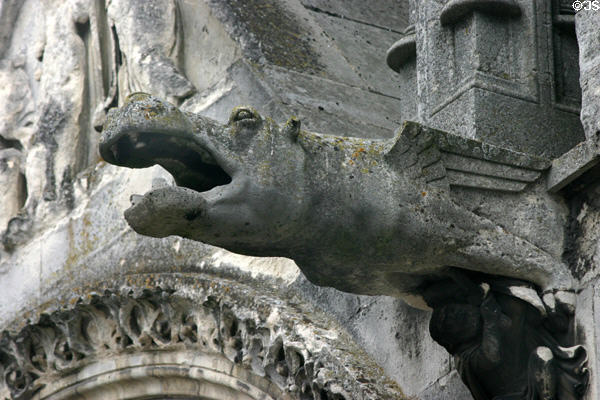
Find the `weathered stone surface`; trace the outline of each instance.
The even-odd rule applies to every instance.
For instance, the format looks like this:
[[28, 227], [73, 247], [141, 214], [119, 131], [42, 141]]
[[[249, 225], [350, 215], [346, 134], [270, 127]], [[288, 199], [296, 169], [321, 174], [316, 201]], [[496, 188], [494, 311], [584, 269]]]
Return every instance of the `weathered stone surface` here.
[[[172, 174], [178, 186], [158, 188], [132, 199], [132, 206], [124, 213], [129, 224], [140, 234], [157, 237], [175, 235], [212, 244], [251, 256], [284, 256], [294, 259], [310, 281], [356, 294], [389, 295], [410, 299], [419, 295], [435, 310], [430, 325], [431, 336], [461, 361], [460, 373], [476, 400], [519, 393], [579, 400], [587, 388], [586, 351], [582, 346], [572, 346], [572, 341], [564, 337], [576, 303], [569, 271], [558, 260], [558, 254], [551, 255], [473, 213], [459, 207], [447, 197], [451, 186], [521, 192], [527, 183], [535, 182], [549, 161], [406, 123], [399, 135], [390, 140], [363, 140], [313, 134], [300, 129], [300, 121], [292, 117], [282, 129], [249, 107], [235, 107], [226, 125], [181, 110], [148, 94], [138, 93], [128, 98], [124, 107], [109, 114], [99, 151], [109, 163], [140, 169], [158, 163]], [[522, 279], [514, 284], [489, 274]], [[543, 382], [573, 381], [563, 388]], [[460, 273], [449, 265], [485, 274]], [[487, 238], [484, 253], [478, 252], [481, 238]], [[525, 182], [514, 188], [500, 180]], [[508, 372], [500, 380], [495, 377], [508, 365]], [[338, 180], [347, 173], [351, 174], [348, 184]], [[409, 210], [399, 213], [392, 211], [400, 200], [400, 210]], [[528, 281], [542, 288], [539, 295]], [[516, 345], [529, 337], [526, 347]], [[427, 225], [420, 227], [422, 213]], [[461, 230], [446, 229], [444, 223]], [[362, 246], [348, 245], [362, 240]], [[325, 261], [329, 270], [321, 269]]]
[[[89, 285], [96, 291], [106, 286], [92, 282], [110, 282], [118, 278], [146, 274], [140, 280], [143, 287], [150, 274], [169, 276], [175, 271], [192, 275], [205, 273], [249, 282], [254, 280], [271, 288], [281, 287], [284, 292], [298, 294], [300, 303], [309, 302], [340, 320], [343, 325], [350, 324], [353, 337], [358, 339], [360, 344], [385, 370], [387, 375], [399, 382], [407, 382], [405, 393], [415, 395], [423, 388], [436, 381], [439, 373], [446, 374], [449, 367], [448, 356], [427, 336], [428, 313], [411, 309], [400, 301], [387, 298], [368, 297], [361, 301], [369, 305], [356, 315], [356, 303], [356, 296], [344, 295], [330, 288], [316, 288], [300, 275], [296, 266], [290, 260], [252, 258], [237, 255], [187, 240], [174, 237], [162, 239], [144, 238], [129, 229], [122, 217], [122, 210], [127, 207], [131, 193], [142, 193], [150, 189], [153, 181], [164, 179], [168, 184], [172, 178], [159, 167], [142, 170], [127, 170], [100, 163], [97, 169], [79, 177], [74, 184], [77, 199], [83, 199], [86, 192], [90, 198], [77, 206], [69, 220], [54, 227], [40, 237], [29, 238], [20, 251], [14, 253], [2, 263], [3, 272], [1, 276], [4, 298], [11, 300], [0, 302], [0, 324], [4, 327], [11, 326], [18, 331], [28, 319], [35, 321], [39, 312], [50, 312], [59, 305], [68, 303], [70, 294], [86, 296]], [[391, 336], [378, 335], [385, 325]], [[315, 290], [330, 294], [326, 296], [315, 294]]]
[[3, 56], [5, 51], [9, 46], [13, 27], [14, 29], [14, 23], [17, 19], [21, 7], [23, 3], [22, 1], [14, 0], [8, 0], [10, 1], [5, 1], [0, 4], [0, 59]]
[[[390, 44], [397, 40], [399, 35], [397, 30], [391, 31], [353, 21], [335, 17], [324, 13], [313, 12], [311, 15], [342, 54], [349, 64], [363, 81], [362, 86], [371, 91], [401, 99], [406, 95], [403, 91], [398, 90], [402, 78], [390, 71], [383, 61], [385, 57], [386, 51]], [[373, 4], [369, 4], [370, 9]], [[407, 115], [406, 119], [410, 119]]]
[[12, 149], [0, 149], [0, 202], [3, 206], [0, 216], [0, 226], [6, 226], [10, 218], [14, 217], [23, 205], [26, 197], [24, 177], [22, 175], [20, 166], [21, 160], [21, 154], [18, 150]]
[[[0, 390], [16, 399], [26, 399], [38, 391], [42, 397], [64, 390], [68, 392], [69, 375], [76, 374], [79, 369], [135, 351], [139, 353], [155, 351], [185, 350], [181, 356], [198, 357], [198, 353], [213, 358], [212, 367], [223, 357], [229, 361], [223, 371], [241, 380], [236, 389], [254, 399], [299, 399], [309, 395], [316, 399], [340, 398], [371, 399], [403, 399], [403, 395], [347, 336], [340, 336], [318, 312], [288, 310], [287, 305], [263, 292], [259, 294], [250, 287], [230, 281], [219, 282], [213, 279], [178, 279], [178, 289], [162, 290], [159, 285], [166, 285], [170, 277], [158, 275], [146, 275], [148, 289], [138, 289], [134, 283], [146, 278], [142, 275], [128, 280], [122, 294], [108, 291], [90, 295], [85, 299], [72, 298], [78, 305], [63, 308], [41, 317], [38, 323], [29, 325], [16, 335], [4, 334], [0, 343], [0, 369], [4, 372]], [[172, 394], [166, 385], [158, 395]], [[96, 368], [97, 374], [102, 368], [101, 363]], [[86, 390], [81, 388], [76, 392], [80, 394]], [[148, 359], [145, 365], [153, 365]], [[61, 387], [60, 380], [66, 381]]]
[[[183, 1], [178, 4], [183, 41], [180, 54], [182, 70], [185, 71], [185, 75], [196, 88], [200, 94], [207, 90], [207, 94], [213, 97], [221, 93], [212, 87], [220, 82], [232, 85], [232, 79], [223, 73], [242, 58], [242, 53], [237, 43], [227, 32], [222, 24], [213, 14], [208, 4], [203, 1], [193, 2]], [[237, 81], [234, 77], [235, 82], [243, 82], [243, 78]]]
[[[265, 80], [273, 86], [281, 89], [279, 95], [289, 110], [287, 115], [282, 115], [281, 120], [285, 121], [291, 114], [306, 121], [306, 127], [317, 132], [327, 132], [329, 128], [346, 132], [347, 136], [370, 138], [390, 137], [395, 129], [402, 121], [397, 115], [398, 108], [401, 104], [398, 100], [365, 91], [361, 89], [325, 79], [293, 73], [288, 73], [279, 69], [265, 69]], [[311, 90], [319, 88], [324, 92], [317, 99], [311, 94]], [[378, 103], [378, 110], [374, 114], [371, 104]], [[303, 88], [300, 92], [293, 89], [298, 87]], [[353, 99], [345, 102], [344, 99]]]
[[391, 69], [397, 72], [401, 72], [403, 66], [416, 57], [416, 38], [414, 25], [412, 25], [404, 32], [404, 36], [389, 48], [386, 55], [386, 62]]
[[[312, 283], [358, 294], [403, 296], [417, 293], [427, 279], [443, 276], [448, 266], [523, 279], [533, 282], [545, 290], [572, 290], [572, 282], [566, 267], [555, 257], [454, 203], [448, 196], [448, 188], [457, 184], [449, 172], [459, 170], [533, 182], [540, 174], [522, 167], [544, 168], [548, 163], [543, 160], [409, 124], [394, 139], [374, 141], [313, 134], [300, 129], [300, 121], [292, 117], [282, 129], [249, 107], [235, 107], [226, 126], [193, 114], [185, 114], [172, 105], [145, 94], [135, 94], [125, 106], [111, 114], [105, 128], [100, 150], [105, 161], [137, 169], [159, 163], [173, 175], [178, 186], [156, 189], [134, 200], [124, 216], [138, 233], [156, 237], [176, 235], [220, 246], [239, 253], [256, 256], [282, 256], [294, 259]], [[454, 152], [447, 169], [444, 151]], [[478, 187], [479, 182], [471, 177], [472, 186]], [[323, 261], [329, 266], [326, 272], [322, 268]], [[465, 162], [455, 159], [461, 154]], [[366, 269], [364, 265], [379, 266]]]
[[112, 0], [107, 9], [108, 17], [114, 25], [119, 39], [122, 66], [119, 71], [120, 90], [125, 94], [131, 93], [143, 90], [149, 90], [173, 101], [178, 101], [187, 97], [194, 93], [195, 88], [177, 69], [177, 59], [181, 45], [181, 26], [177, 19], [177, 8], [174, 1]]
[[[440, 127], [456, 133], [480, 134], [502, 146], [563, 148], [584, 138], [577, 124], [579, 95], [577, 58], [572, 1], [514, 0], [524, 12], [521, 18], [500, 19], [470, 15], [436, 37], [439, 9], [448, 1], [368, 2], [317, 0], [267, 2], [284, 13], [277, 19], [290, 22], [290, 29], [278, 28], [281, 38], [303, 43], [324, 69], [316, 75], [298, 65], [285, 63], [290, 49], [275, 44], [262, 18], [274, 14], [266, 9], [234, 9], [220, 1], [167, 1], [163, 2], [66, 0], [58, 4], [7, 0], [0, 2], [0, 151], [12, 165], [0, 179], [3, 184], [0, 211], [2, 242], [0, 249], [0, 320], [3, 327], [55, 302], [58, 297], [94, 279], [109, 279], [140, 269], [189, 271], [195, 260], [212, 259], [217, 276], [253, 270], [249, 275], [279, 282], [297, 280], [306, 301], [315, 301], [344, 324], [363, 347], [410, 395], [446, 399], [459, 399], [452, 388], [465, 387], [448, 373], [453, 367], [447, 356], [426, 334], [427, 313], [411, 310], [390, 299], [342, 295], [332, 289], [318, 289], [304, 281], [289, 261], [250, 259], [174, 238], [159, 240], [143, 239], [131, 232], [119, 215], [131, 193], [149, 191], [154, 177], [171, 182], [169, 175], [159, 169], [125, 173], [98, 162], [97, 143], [106, 110], [121, 103], [131, 90], [143, 90], [185, 105], [181, 108], [225, 122], [232, 107], [247, 103], [280, 122], [296, 114], [310, 130], [370, 138], [389, 137], [404, 119], [423, 120], [434, 104], [459, 92], [450, 84], [467, 76], [474, 60], [481, 60], [481, 72], [499, 78], [481, 90], [500, 94], [464, 94], [434, 116]], [[571, 270], [589, 287], [597, 280], [597, 226], [593, 184], [583, 200], [581, 192], [592, 180], [592, 169], [554, 196], [546, 196], [538, 185], [515, 180], [509, 183], [485, 175], [486, 183], [522, 190], [514, 193], [461, 186], [463, 174], [453, 175], [452, 200], [559, 258], [563, 247]], [[437, 63], [435, 57], [410, 59], [399, 71], [386, 73], [378, 53], [400, 38], [408, 25], [417, 22], [418, 11], [432, 12], [427, 18], [434, 28], [430, 43], [448, 49], [444, 41], [454, 34], [454, 59], [440, 56], [439, 64], [446, 67], [456, 61], [455, 76], [447, 76], [443, 68], [433, 69], [426, 80], [417, 71]], [[578, 21], [585, 15], [577, 15], [580, 49], [587, 45], [586, 60], [595, 60], [593, 26]], [[539, 86], [542, 110], [552, 98], [552, 121], [527, 99], [513, 107], [504, 97], [534, 93]], [[593, 326], [593, 307], [586, 307], [578, 317], [583, 326]], [[536, 134], [560, 125], [558, 141], [545, 140]], [[572, 209], [568, 224], [563, 195], [567, 194]], [[582, 76], [582, 83], [593, 75], [594, 61]], [[587, 330], [585, 342], [594, 342], [594, 330]], [[542, 48], [538, 53], [528, 43], [535, 39]], [[585, 116], [587, 89], [584, 93], [584, 125], [593, 119]], [[554, 54], [552, 60], [539, 56], [550, 49]], [[377, 327], [388, 333], [383, 341]], [[424, 31], [415, 28], [415, 41]], [[509, 74], [510, 86], [504, 81], [503, 73]], [[435, 91], [429, 98], [422, 88]], [[471, 42], [476, 32], [484, 34]]]
[[[301, 117], [312, 130], [321, 131], [329, 124], [346, 131], [348, 135], [374, 137], [387, 134], [387, 128], [402, 119], [390, 115], [390, 108], [409, 119], [416, 115], [414, 97], [405, 97], [400, 95], [407, 84], [406, 80], [381, 66], [377, 66], [377, 59], [385, 58], [384, 49], [398, 37], [398, 33], [360, 21], [344, 20], [340, 15], [318, 11], [294, 1], [271, 1], [265, 4], [208, 2], [209, 7], [199, 6], [207, 17], [201, 36], [204, 44], [209, 38], [220, 40], [224, 29], [239, 46], [239, 53], [232, 52], [229, 40], [225, 41], [224, 63], [215, 65], [216, 56], [198, 61], [208, 72], [213, 86], [186, 101], [184, 109], [204, 113], [224, 122], [231, 107], [244, 103], [249, 104], [277, 119], [283, 119], [292, 114]], [[369, 124], [364, 126], [356, 111], [368, 116]], [[380, 108], [367, 107], [369, 112], [365, 112], [364, 104], [386, 104]], [[323, 98], [333, 98], [334, 107], [323, 104]], [[221, 24], [219, 28], [208, 28], [216, 20]], [[275, 14], [270, 24], [260, 22]], [[265, 33], [277, 26], [279, 34]], [[247, 61], [240, 65], [238, 55]], [[213, 50], [211, 46], [206, 46], [210, 55]], [[220, 67], [221, 81], [217, 80]]]
[[585, 394], [589, 380], [586, 349], [580, 345], [573, 345], [575, 340], [568, 329], [573, 309], [547, 313], [541, 297], [526, 282], [495, 277], [461, 273], [457, 271], [457, 275], [450, 281], [433, 283], [423, 294], [434, 309], [430, 324], [430, 332], [433, 338], [455, 356], [458, 372], [476, 400], [485, 400], [496, 397], [579, 399]]
[[440, 22], [444, 25], [451, 25], [456, 23], [474, 13], [484, 13], [492, 15], [496, 17], [511, 18], [519, 17], [521, 14], [521, 10], [518, 4], [513, 0], [449, 0], [444, 6], [440, 15]]
[[[548, 0], [506, 1], [460, 0], [444, 3], [433, 0], [416, 2], [417, 80], [419, 104], [419, 121], [443, 130], [495, 144], [514, 150], [552, 158], [563, 154], [584, 138], [578, 116], [580, 104], [576, 92], [578, 78], [576, 74], [577, 48], [572, 24], [561, 28], [557, 22], [561, 16]], [[521, 16], [512, 11], [502, 15], [488, 12], [500, 5], [507, 10], [520, 10]], [[458, 11], [446, 25], [442, 24], [443, 11]], [[552, 42], [537, 39], [542, 37], [553, 37]]]
[[[595, 180], [581, 186], [576, 182], [577, 187], [573, 188], [570, 194], [577, 193], [570, 201], [570, 223], [568, 227], [568, 233], [564, 256], [569, 262], [574, 275], [580, 279], [583, 285], [591, 285], [598, 277], [597, 263], [599, 250], [598, 245], [600, 238], [598, 233], [598, 229], [600, 222], [600, 215], [598, 211], [600, 206], [597, 199], [599, 189]], [[567, 190], [572, 189], [569, 186]]]
[[597, 27], [600, 26], [600, 12], [592, 10], [584, 10], [576, 14], [576, 22], [577, 36], [579, 47], [580, 80], [582, 92], [582, 100], [581, 119], [587, 139], [597, 142], [600, 129], [600, 34]]
[[[331, 288], [314, 286], [300, 276], [293, 285], [302, 293], [306, 293], [307, 299], [317, 306], [328, 304], [328, 310], [352, 335], [362, 348], [369, 349], [375, 361], [382, 366], [389, 376], [398, 382], [403, 382], [403, 391], [420, 398], [422, 392], [451, 371], [451, 361], [445, 352], [441, 352], [439, 347], [429, 336], [422, 333], [427, 331], [430, 312], [414, 308], [399, 299], [388, 297], [356, 296], [341, 292]], [[451, 389], [468, 395], [461, 397], [446, 397], [450, 399], [471, 398], [459, 378], [448, 385]], [[402, 349], [397, 354], [391, 353], [389, 349]]]
[[600, 304], [598, 303], [600, 299], [598, 288], [598, 281], [590, 282], [578, 297], [576, 333], [580, 340], [584, 340], [591, 351], [589, 351], [589, 365], [592, 372], [592, 377], [586, 399], [594, 399], [598, 397], [599, 390], [598, 386], [594, 381], [594, 373], [600, 366], [598, 359], [599, 344], [600, 332], [598, 332], [598, 327], [597, 320], [595, 316], [595, 311]]
[[549, 191], [555, 193], [559, 191], [596, 166], [600, 160], [600, 156], [597, 145], [593, 141], [589, 140], [581, 143], [576, 146], [568, 152], [553, 161], [551, 169], [549, 173], [547, 186]]
[[401, 31], [408, 25], [410, 8], [407, 0], [399, 0], [392, 3], [378, 0], [370, 1], [368, 4], [359, 0], [301, 0], [302, 4], [306, 7], [337, 16], [346, 19], [358, 21], [372, 25], [394, 30]]
[[447, 375], [442, 377], [429, 387], [419, 394], [419, 399], [424, 400], [453, 399], [468, 399], [472, 397], [470, 393], [463, 385], [459, 385], [458, 382], [462, 383], [459, 374], [455, 371], [453, 371]]
[[519, 194], [508, 192], [501, 193], [490, 191], [484, 191], [474, 188], [454, 188], [452, 192], [453, 199], [460, 204], [477, 214], [494, 221], [507, 230], [538, 246], [558, 258], [562, 255], [566, 241], [565, 227], [568, 223], [569, 215], [569, 208], [560, 197], [550, 196], [542, 185], [528, 188]]

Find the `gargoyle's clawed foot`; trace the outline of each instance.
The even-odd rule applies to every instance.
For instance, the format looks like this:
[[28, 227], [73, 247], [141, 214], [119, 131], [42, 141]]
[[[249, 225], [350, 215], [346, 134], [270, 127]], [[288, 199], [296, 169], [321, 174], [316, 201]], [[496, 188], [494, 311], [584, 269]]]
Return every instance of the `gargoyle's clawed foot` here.
[[547, 292], [542, 295], [542, 299], [546, 308], [547, 315], [547, 319], [553, 329], [559, 332], [566, 332], [575, 313], [576, 301], [576, 294], [574, 290], [557, 290], [559, 291]]
[[[433, 310], [429, 328], [432, 338], [461, 360], [462, 373], [470, 379], [466, 382], [475, 395], [482, 386], [495, 398], [513, 398], [516, 392], [521, 398], [552, 399], [582, 399], [588, 383], [587, 356], [585, 348], [579, 345], [573, 346], [569, 328], [572, 324], [576, 299], [574, 290], [557, 290], [541, 291], [528, 282], [462, 270], [452, 269], [445, 280], [436, 281], [423, 289], [423, 296]], [[479, 385], [471, 386], [474, 381]]]

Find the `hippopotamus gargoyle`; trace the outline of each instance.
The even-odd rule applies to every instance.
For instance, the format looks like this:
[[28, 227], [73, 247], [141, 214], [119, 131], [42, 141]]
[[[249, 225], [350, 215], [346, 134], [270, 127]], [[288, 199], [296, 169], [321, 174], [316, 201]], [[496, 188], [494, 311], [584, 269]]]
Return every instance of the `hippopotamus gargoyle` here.
[[236, 107], [225, 125], [195, 114], [182, 112], [174, 106], [143, 93], [130, 95], [124, 107], [110, 112], [100, 147], [101, 156], [111, 164], [141, 169], [158, 163], [173, 175], [177, 186], [155, 189], [134, 201], [124, 215], [131, 227], [140, 234], [156, 237], [176, 235], [222, 247], [231, 251], [251, 256], [282, 256], [292, 258], [312, 283], [359, 294], [407, 297], [418, 292], [420, 285], [428, 279], [443, 275], [452, 267], [515, 278], [535, 283], [546, 295], [544, 299], [552, 305], [555, 296], [563, 302], [572, 286], [572, 278], [565, 265], [546, 251], [456, 204], [450, 197], [432, 140], [437, 132], [414, 123], [405, 123], [393, 139], [372, 140], [315, 134], [300, 129], [300, 121], [292, 116], [282, 128], [268, 118], [263, 118], [252, 107]]

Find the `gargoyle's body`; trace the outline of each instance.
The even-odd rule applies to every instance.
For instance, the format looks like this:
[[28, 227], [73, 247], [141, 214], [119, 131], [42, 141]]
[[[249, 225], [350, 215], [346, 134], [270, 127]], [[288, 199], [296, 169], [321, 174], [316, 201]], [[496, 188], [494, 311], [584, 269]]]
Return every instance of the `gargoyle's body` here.
[[172, 173], [178, 186], [155, 189], [136, 202], [125, 214], [129, 224], [139, 233], [158, 237], [177, 235], [215, 245], [246, 255], [292, 257], [311, 282], [354, 293], [402, 296], [416, 292], [424, 281], [444, 274], [449, 266], [527, 280], [540, 286], [543, 290], [570, 289], [572, 284], [566, 266], [545, 251], [458, 205], [450, 199], [443, 171], [436, 169], [439, 158], [431, 141], [436, 132], [408, 123], [397, 136], [388, 140], [371, 140], [320, 135], [300, 130], [299, 121], [292, 119], [281, 129], [270, 120], [262, 118], [251, 108], [238, 108], [233, 111], [229, 124], [223, 125], [197, 115], [183, 113], [171, 105], [142, 94], [135, 94], [124, 107], [109, 116], [100, 151], [107, 162], [134, 168], [160, 164]]

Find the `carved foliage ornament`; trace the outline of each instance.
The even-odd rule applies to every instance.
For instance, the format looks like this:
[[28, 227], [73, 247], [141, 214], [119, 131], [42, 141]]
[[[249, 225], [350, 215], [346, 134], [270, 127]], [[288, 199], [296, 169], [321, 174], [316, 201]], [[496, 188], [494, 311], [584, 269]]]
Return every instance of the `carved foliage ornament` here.
[[315, 399], [380, 398], [381, 393], [368, 395], [369, 387], [365, 390], [348, 383], [341, 366], [332, 367], [330, 355], [311, 353], [303, 341], [295, 341], [281, 328], [265, 322], [273, 310], [262, 309], [259, 313], [265, 312], [265, 319], [249, 315], [240, 316], [229, 304], [210, 296], [200, 304], [175, 295], [171, 292], [158, 289], [135, 296], [131, 294], [122, 296], [110, 292], [93, 296], [88, 303], [80, 303], [70, 310], [59, 311], [43, 316], [37, 324], [30, 325], [14, 336], [4, 332], [0, 344], [0, 392], [8, 390], [12, 399], [29, 399], [43, 388], [44, 384], [65, 376], [96, 360], [124, 353], [177, 349], [225, 356], [231, 362], [268, 379], [292, 398]]

